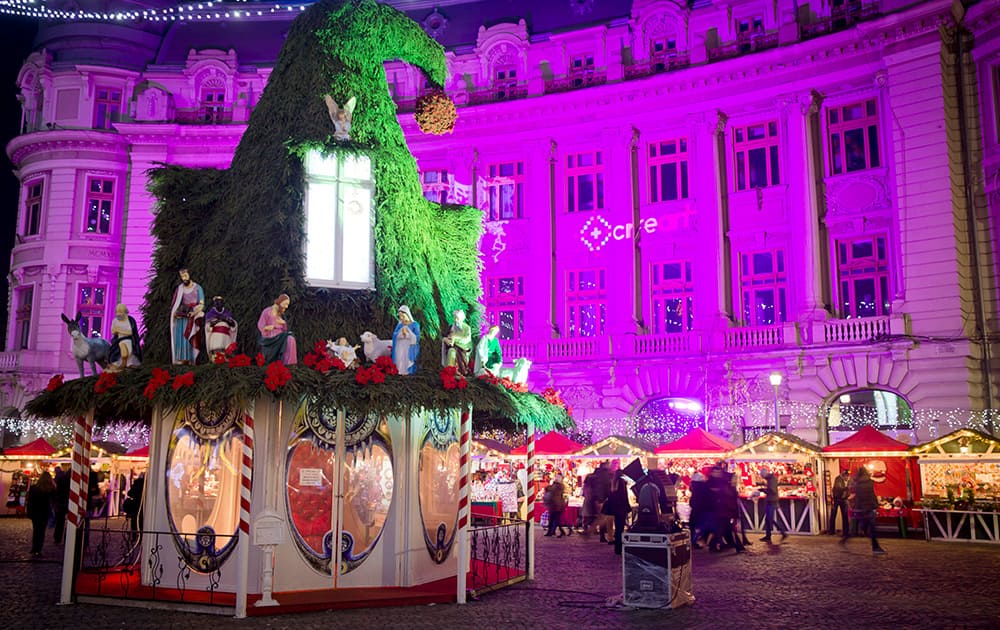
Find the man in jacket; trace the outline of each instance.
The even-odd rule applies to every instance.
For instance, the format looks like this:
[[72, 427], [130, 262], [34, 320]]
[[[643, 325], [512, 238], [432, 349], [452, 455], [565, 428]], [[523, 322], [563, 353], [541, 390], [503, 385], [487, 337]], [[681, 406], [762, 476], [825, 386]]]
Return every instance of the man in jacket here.
[[760, 474], [765, 483], [762, 486], [765, 496], [765, 536], [759, 540], [769, 543], [772, 543], [771, 536], [772, 529], [776, 525], [781, 534], [781, 541], [787, 538], [787, 530], [784, 524], [779, 520], [774, 519], [779, 503], [778, 480], [776, 475], [765, 467], [761, 469]]

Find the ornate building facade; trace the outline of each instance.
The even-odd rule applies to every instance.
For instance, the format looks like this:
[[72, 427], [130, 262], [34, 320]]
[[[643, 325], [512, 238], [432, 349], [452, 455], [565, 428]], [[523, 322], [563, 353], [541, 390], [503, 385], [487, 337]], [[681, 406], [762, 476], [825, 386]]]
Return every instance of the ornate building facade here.
[[[505, 357], [532, 359], [531, 385], [560, 388], [581, 430], [596, 438], [618, 433], [658, 441], [700, 425], [739, 442], [776, 427], [825, 444], [834, 433], [873, 424], [907, 441], [923, 440], [965, 425], [993, 431], [1000, 420], [997, 232], [1000, 192], [1000, 3], [890, 0], [570, 1], [545, 3], [394, 2], [447, 48], [452, 72], [446, 91], [460, 108], [455, 132], [443, 137], [421, 135], [411, 113], [426, 84], [418, 71], [389, 63], [385, 73], [429, 199], [477, 205], [485, 213], [482, 246], [484, 320], [499, 326]], [[7, 327], [8, 346], [0, 356], [1, 404], [20, 407], [56, 373], [74, 374], [69, 337], [56, 311], [81, 314], [88, 329], [107, 336], [116, 303], [141, 304], [149, 275], [154, 207], [145, 172], [158, 163], [226, 168], [263, 89], [290, 18], [284, 10], [243, 19], [129, 26], [82, 22], [44, 25], [19, 77], [23, 132], [6, 146], [21, 183]]]

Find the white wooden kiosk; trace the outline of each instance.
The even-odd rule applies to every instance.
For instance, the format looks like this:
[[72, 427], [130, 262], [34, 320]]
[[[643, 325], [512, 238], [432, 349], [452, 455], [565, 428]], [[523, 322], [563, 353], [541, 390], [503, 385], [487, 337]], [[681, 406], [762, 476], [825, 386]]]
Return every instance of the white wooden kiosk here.
[[779, 477], [779, 504], [775, 518], [780, 519], [790, 534], [819, 534], [820, 528], [815, 480], [822, 478], [820, 451], [818, 447], [791, 434], [771, 432], [737, 448], [729, 455], [741, 479], [740, 492], [740, 505], [742, 524], [747, 531], [763, 531], [765, 511], [764, 500], [753, 497], [758, 485], [762, 483], [759, 472], [765, 465]]
[[1000, 544], [1000, 439], [972, 429], [963, 428], [911, 449], [919, 464], [921, 487], [923, 492], [922, 509], [926, 539], [956, 542], [978, 542]]

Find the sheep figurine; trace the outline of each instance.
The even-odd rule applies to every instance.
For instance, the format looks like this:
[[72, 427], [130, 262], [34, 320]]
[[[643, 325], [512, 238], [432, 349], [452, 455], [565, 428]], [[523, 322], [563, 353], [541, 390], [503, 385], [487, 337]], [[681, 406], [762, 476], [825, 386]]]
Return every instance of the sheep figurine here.
[[384, 356], [391, 356], [392, 340], [380, 340], [376, 335], [366, 330], [361, 336], [361, 340], [363, 344], [363, 350], [368, 361], [373, 362], [378, 358]]

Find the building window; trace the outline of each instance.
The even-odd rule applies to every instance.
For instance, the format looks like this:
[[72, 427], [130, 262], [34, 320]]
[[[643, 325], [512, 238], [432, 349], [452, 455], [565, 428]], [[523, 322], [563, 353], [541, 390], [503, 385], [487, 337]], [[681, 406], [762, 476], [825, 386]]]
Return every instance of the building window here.
[[200, 119], [206, 122], [218, 122], [223, 121], [225, 106], [225, 89], [220, 79], [214, 79], [206, 82], [201, 88], [200, 109], [199, 115]]
[[761, 188], [780, 184], [778, 124], [775, 120], [764, 123], [733, 128], [733, 138], [735, 157], [735, 182], [737, 191]]
[[313, 286], [352, 288], [373, 288], [372, 204], [374, 185], [370, 160], [367, 156], [349, 155], [331, 155], [325, 157], [315, 150], [307, 154], [305, 207], [306, 223], [306, 281]]
[[32, 317], [33, 295], [33, 286], [29, 286], [17, 290], [17, 303], [15, 315], [15, 350], [24, 350], [29, 348], [30, 333]]
[[595, 60], [593, 54], [586, 54], [582, 55], [576, 55], [571, 58], [569, 75], [572, 81], [572, 86], [577, 88], [585, 86], [592, 82], [595, 71]]
[[81, 332], [86, 336], [90, 337], [96, 333], [102, 335], [104, 334], [104, 321], [106, 288], [99, 285], [81, 285], [78, 290], [77, 309]]
[[110, 129], [113, 122], [117, 122], [121, 109], [121, 98], [122, 92], [119, 88], [101, 87], [96, 88], [94, 118], [93, 128], [97, 129]]
[[886, 235], [869, 235], [836, 241], [836, 246], [839, 299], [842, 318], [876, 317], [889, 314], [891, 301], [889, 286], [889, 267]]
[[42, 206], [43, 184], [41, 180], [28, 183], [25, 187], [24, 218], [24, 236], [37, 236], [40, 232], [40, 223]]
[[86, 233], [103, 234], [108, 234], [110, 230], [113, 200], [113, 180], [92, 178], [88, 180], [86, 202], [87, 221], [85, 228]]
[[991, 76], [993, 88], [993, 107], [995, 122], [995, 127], [996, 141], [1000, 144], [1000, 65], [991, 68]]
[[489, 203], [489, 220], [493, 221], [497, 220], [518, 219], [523, 217], [523, 188], [524, 172], [523, 161], [497, 164], [491, 164], [488, 169], [489, 176], [487, 184]]
[[828, 109], [829, 168], [832, 175], [880, 167], [877, 103], [873, 98], [865, 101]]
[[447, 170], [433, 170], [421, 172], [422, 188], [425, 198], [432, 202], [444, 204], [448, 202], [450, 186], [450, 178]]
[[649, 144], [649, 199], [650, 203], [675, 200], [688, 198], [688, 144], [686, 138], [682, 138]]
[[572, 154], [567, 156], [567, 208], [569, 212], [576, 212], [600, 210], [604, 208], [604, 185], [602, 153], [599, 151], [586, 153]]
[[493, 88], [496, 99], [500, 100], [517, 97], [517, 71], [515, 65], [503, 65], [495, 68], [493, 78]]
[[568, 271], [566, 300], [567, 304], [567, 331], [569, 337], [586, 337], [603, 336], [605, 332], [607, 301], [604, 269]]
[[498, 338], [504, 340], [516, 340], [522, 338], [524, 325], [524, 276], [488, 277], [485, 288], [485, 305], [488, 324], [498, 326], [500, 330]]
[[745, 325], [754, 326], [772, 325], [786, 320], [786, 301], [787, 281], [783, 249], [744, 253], [740, 258], [740, 279], [743, 304], [743, 319]]
[[680, 262], [656, 263], [651, 265], [650, 289], [651, 293], [651, 318], [652, 330], [654, 334], [687, 332], [693, 328], [693, 302], [694, 296], [691, 263], [687, 261]]
[[753, 48], [753, 38], [764, 33], [763, 18], [758, 16], [737, 20], [737, 37], [738, 49], [740, 53], [749, 53]]

